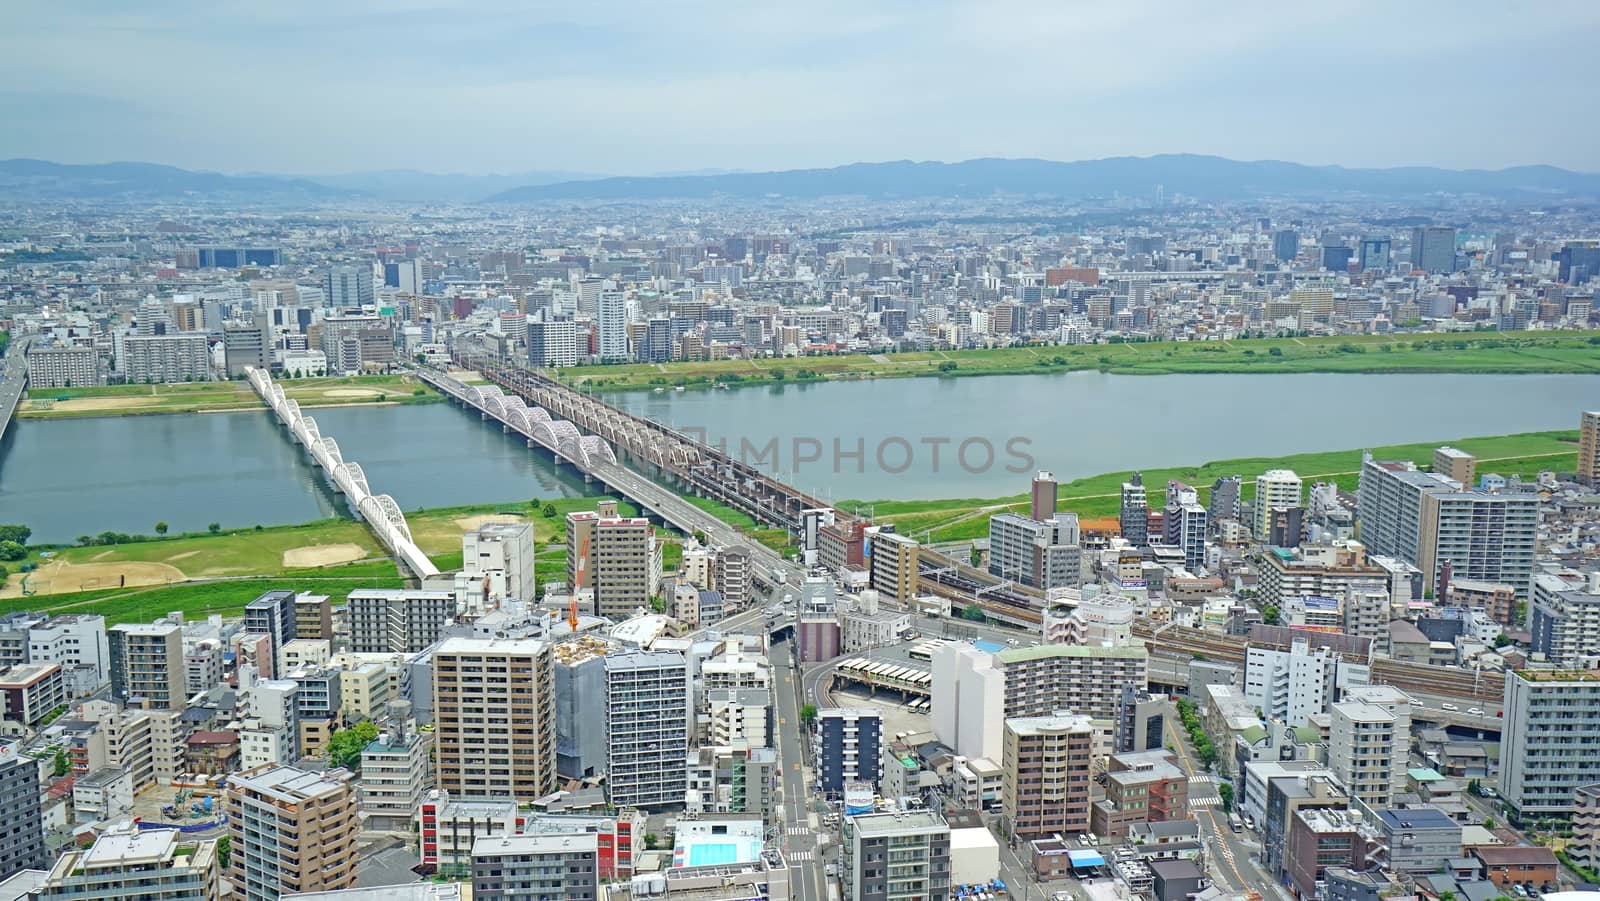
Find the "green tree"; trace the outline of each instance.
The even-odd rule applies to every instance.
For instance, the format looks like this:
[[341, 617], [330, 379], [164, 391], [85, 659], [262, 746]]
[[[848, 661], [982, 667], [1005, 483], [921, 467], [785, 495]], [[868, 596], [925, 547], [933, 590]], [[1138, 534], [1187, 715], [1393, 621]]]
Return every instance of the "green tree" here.
[[0, 561], [15, 561], [25, 559], [27, 555], [27, 550], [25, 546], [15, 541], [5, 540], [7, 541], [0, 541]]
[[987, 619], [981, 607], [975, 604], [962, 607], [961, 614], [961, 618], [969, 621], [982, 622]]
[[645, 848], [648, 850], [655, 850], [659, 847], [660, 841], [659, 837], [654, 833], [647, 833], [644, 838]]
[[32, 533], [30, 527], [18, 524], [0, 525], [0, 541], [13, 541], [23, 545], [27, 545]]
[[220, 534], [221, 530], [221, 525], [216, 522], [208, 523], [207, 529], [210, 534], [215, 535]]
[[328, 755], [330, 765], [354, 771], [358, 768], [362, 751], [378, 737], [378, 727], [369, 721], [363, 721], [350, 728], [336, 731], [329, 740]]
[[542, 513], [543, 518], [553, 519], [557, 516], [557, 511], [553, 503], [547, 503], [543, 506]]
[[1261, 610], [1262, 620], [1264, 624], [1271, 625], [1278, 625], [1280, 621], [1281, 613], [1280, 609], [1274, 605], [1269, 604], [1262, 606]]
[[158, 521], [154, 527], [156, 534], [162, 536], [166, 535], [169, 529], [169, 524], [165, 521]]
[[231, 836], [225, 835], [217, 839], [216, 848], [217, 861], [220, 867], [225, 870], [229, 865], [231, 858]]
[[803, 724], [810, 725], [816, 717], [818, 711], [816, 705], [807, 703], [800, 708], [800, 717]]
[[704, 531], [700, 530], [695, 530], [693, 534], [694, 540], [699, 544], [703, 546], [708, 546], [709, 544], [708, 537]]
[[53, 773], [57, 778], [66, 776], [71, 771], [71, 766], [70, 761], [64, 749], [58, 749], [54, 757], [53, 764]]
[[1231, 783], [1221, 782], [1216, 786], [1225, 812], [1231, 812], [1235, 801], [1234, 789]]
[[87, 547], [92, 545], [94, 541], [93, 537], [88, 535], [81, 535], [76, 538], [76, 542], [78, 545]]
[[537, 497], [533, 497], [530, 501], [530, 509], [534, 511], [538, 511], [542, 505], [542, 500]]

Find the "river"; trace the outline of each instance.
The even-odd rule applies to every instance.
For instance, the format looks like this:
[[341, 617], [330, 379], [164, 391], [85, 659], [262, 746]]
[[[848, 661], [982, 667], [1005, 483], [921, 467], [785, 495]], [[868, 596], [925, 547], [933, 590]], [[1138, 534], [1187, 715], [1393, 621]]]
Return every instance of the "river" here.
[[[1518, 432], [1576, 428], [1581, 410], [1600, 408], [1600, 375], [1190, 375], [1128, 376], [1081, 373], [797, 384], [730, 390], [616, 394], [608, 399], [626, 409], [727, 442], [730, 449], [824, 497], [913, 499], [996, 496], [1021, 493], [1035, 468], [1051, 469], [1062, 481], [1110, 471]], [[259, 413], [169, 415], [17, 421], [0, 444], [0, 522], [26, 522], [39, 542], [65, 542], [105, 530], [149, 533], [158, 519], [179, 530], [295, 523], [333, 515], [342, 508], [322, 477], [264, 409]], [[366, 473], [374, 491], [393, 495], [404, 510], [582, 494], [583, 482], [551, 460], [452, 404], [331, 408], [312, 411], [319, 424]]]

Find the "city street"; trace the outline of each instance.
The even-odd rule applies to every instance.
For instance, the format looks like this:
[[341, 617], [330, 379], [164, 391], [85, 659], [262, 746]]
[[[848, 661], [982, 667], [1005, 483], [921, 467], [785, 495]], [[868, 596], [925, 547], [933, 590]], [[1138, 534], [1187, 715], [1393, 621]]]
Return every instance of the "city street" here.
[[799, 899], [825, 901], [827, 894], [817, 833], [820, 824], [812, 810], [813, 793], [808, 786], [806, 756], [807, 735], [799, 711], [797, 671], [791, 641], [773, 644], [770, 657], [773, 669], [777, 724], [778, 757], [782, 772], [780, 780], [782, 794], [779, 844], [792, 872], [791, 895]]
[[[1234, 892], [1262, 891], [1274, 882], [1256, 865], [1255, 856], [1259, 846], [1231, 830], [1214, 781], [1223, 777], [1210, 775], [1194, 755], [1187, 736], [1183, 733], [1175, 706], [1169, 705], [1164, 717], [1172, 748], [1176, 749], [1182, 768], [1190, 775], [1189, 798], [1191, 814], [1198, 824], [1206, 849], [1207, 872], [1216, 883]], [[1287, 897], [1280, 889], [1278, 895]]]

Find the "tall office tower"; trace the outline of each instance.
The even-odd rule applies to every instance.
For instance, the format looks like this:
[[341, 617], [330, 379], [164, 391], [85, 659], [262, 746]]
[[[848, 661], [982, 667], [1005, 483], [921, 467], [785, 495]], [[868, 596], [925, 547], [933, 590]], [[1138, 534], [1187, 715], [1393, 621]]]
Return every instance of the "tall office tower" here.
[[1392, 257], [1392, 242], [1391, 238], [1368, 237], [1362, 241], [1360, 246], [1359, 263], [1362, 271], [1386, 271], [1391, 267]]
[[107, 632], [113, 700], [126, 704], [135, 699], [143, 699], [147, 707], [166, 709], [181, 709], [187, 702], [186, 679], [181, 626], [168, 622], [150, 624], [117, 624]]
[[1032, 482], [1031, 493], [1030, 515], [1033, 520], [1042, 522], [1054, 519], [1057, 505], [1057, 483], [1053, 473], [1046, 471], [1039, 471]]
[[537, 596], [534, 560], [534, 531], [531, 522], [487, 523], [463, 535], [463, 568], [458, 581], [458, 589], [471, 590], [487, 584], [487, 603], [495, 605], [504, 600], [535, 601]]
[[629, 358], [628, 321], [625, 295], [622, 291], [606, 290], [600, 292], [596, 316], [599, 344], [599, 356], [605, 361], [624, 361]]
[[297, 633], [295, 621], [295, 592], [288, 590], [272, 590], [264, 593], [246, 604], [243, 632], [253, 634], [263, 634], [270, 637], [276, 672], [281, 673], [288, 669], [283, 657], [283, 647], [295, 638]]
[[383, 278], [384, 286], [398, 289], [400, 294], [422, 294], [423, 281], [421, 260], [412, 258], [387, 262], [383, 263]]
[[475, 901], [599, 901], [599, 836], [593, 832], [490, 835], [478, 838], [472, 845], [472, 895]]
[[364, 265], [358, 266], [333, 266], [323, 280], [327, 307], [338, 310], [363, 308], [374, 304], [375, 298], [372, 268]]
[[356, 792], [346, 771], [337, 769], [318, 774], [286, 766], [270, 765], [241, 772], [229, 777], [226, 795], [231, 840], [229, 877], [236, 896], [248, 901], [276, 901], [281, 895], [300, 892], [330, 891], [354, 888], [357, 876], [359, 823]]
[[1273, 510], [1302, 507], [1302, 481], [1292, 470], [1276, 469], [1265, 472], [1257, 479], [1253, 512], [1254, 520], [1254, 533], [1259, 541], [1270, 534]]
[[1576, 475], [1579, 483], [1591, 487], [1600, 485], [1600, 411], [1586, 411], [1581, 415], [1579, 446]]
[[1163, 544], [1183, 548], [1185, 567], [1192, 573], [1197, 573], [1203, 568], [1205, 561], [1205, 539], [1208, 527], [1207, 509], [1198, 503], [1198, 491], [1178, 481], [1169, 481], [1163, 520]]
[[19, 743], [0, 744], [0, 879], [5, 879], [24, 869], [38, 869], [48, 865], [44, 842], [39, 764], [32, 758], [21, 755]]
[[1409, 736], [1398, 735], [1394, 715], [1381, 707], [1361, 702], [1345, 701], [1331, 705], [1328, 756], [1328, 766], [1344, 784], [1352, 800], [1364, 803], [1374, 811], [1391, 807], [1394, 788], [1392, 774], [1396, 743], [1403, 740], [1409, 747]]
[[1562, 281], [1574, 286], [1581, 285], [1595, 278], [1600, 278], [1600, 241], [1588, 240], [1566, 243], [1556, 256], [1558, 264], [1558, 278]]
[[1229, 477], [1219, 477], [1213, 484], [1207, 510], [1212, 524], [1225, 519], [1238, 520], [1241, 512], [1242, 488], [1242, 476], [1237, 475]]
[[1280, 261], [1292, 261], [1298, 256], [1300, 239], [1298, 231], [1291, 229], [1278, 229], [1273, 236], [1273, 246], [1275, 258]]
[[446, 638], [434, 651], [433, 697], [438, 788], [460, 798], [511, 797], [525, 803], [548, 794], [556, 788], [555, 722], [552, 660], [549, 645], [537, 640]]
[[688, 664], [682, 653], [632, 651], [606, 656], [606, 721], [608, 738], [607, 787], [611, 806], [653, 808], [683, 805], [688, 782], [684, 764], [688, 752], [692, 704]]
[[1119, 521], [1122, 537], [1135, 547], [1148, 546], [1148, 503], [1141, 472], [1134, 472], [1128, 482], [1123, 483], [1121, 490], [1120, 511]]
[[1018, 836], [1028, 837], [1089, 832], [1091, 779], [1095, 728], [1087, 716], [1054, 714], [1045, 716], [1008, 718], [1004, 721], [1001, 798], [1003, 815]]
[[1432, 463], [1432, 472], [1441, 474], [1469, 489], [1475, 482], [1475, 469], [1476, 459], [1473, 455], [1450, 446], [1442, 446], [1435, 450]]
[[852, 782], [865, 782], [877, 787], [880, 777], [882, 732], [883, 728], [881, 712], [871, 708], [825, 708], [817, 713], [816, 727], [819, 738], [818, 785], [823, 792], [834, 794], [842, 793], [846, 784]]
[[951, 828], [939, 813], [932, 811], [896, 812], [845, 817], [842, 840], [843, 851], [841, 881], [844, 901], [890, 901], [894, 899], [921, 899], [925, 901], [951, 901]]
[[351, 651], [357, 653], [399, 654], [420, 652], [438, 641], [444, 629], [454, 621], [458, 611], [458, 603], [453, 591], [422, 589], [354, 589], [348, 596], [346, 618], [349, 625]]
[[145, 901], [217, 901], [222, 897], [219, 860], [215, 840], [188, 840], [174, 829], [146, 831], [133, 830], [126, 832], [110, 832], [100, 835], [89, 848], [69, 851], [55, 862], [34, 896], [39, 901], [118, 901], [135, 898]]
[[1509, 670], [1505, 675], [1498, 789], [1500, 796], [1522, 819], [1569, 816], [1575, 810], [1574, 789], [1600, 780], [1600, 670]]
[[1455, 272], [1455, 254], [1456, 230], [1452, 227], [1429, 226], [1412, 228], [1410, 261], [1413, 268], [1435, 274]]

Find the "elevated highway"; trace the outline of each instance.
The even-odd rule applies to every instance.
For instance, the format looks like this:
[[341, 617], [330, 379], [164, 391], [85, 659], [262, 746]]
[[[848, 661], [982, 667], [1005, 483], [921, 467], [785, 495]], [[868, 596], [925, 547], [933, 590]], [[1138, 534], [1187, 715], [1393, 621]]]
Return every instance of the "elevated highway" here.
[[314, 419], [303, 414], [295, 400], [286, 398], [283, 391], [265, 371], [250, 366], [247, 373], [249, 383], [268, 405], [294, 441], [302, 445], [315, 463], [323, 469], [336, 489], [345, 495], [356, 512], [368, 525], [381, 542], [408, 570], [419, 577], [437, 575], [439, 570], [414, 542], [408, 525], [398, 504], [390, 495], [373, 493], [364, 472], [358, 463], [345, 459], [333, 437], [322, 435]]
[[27, 386], [27, 351], [32, 339], [31, 335], [13, 340], [4, 359], [4, 368], [0, 372], [0, 439], [3, 439]]

